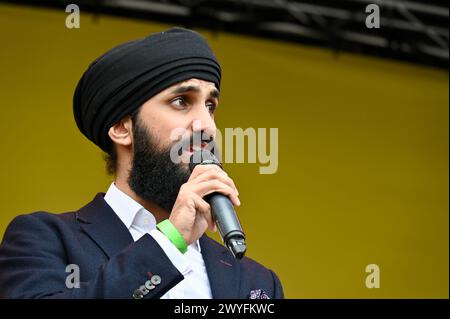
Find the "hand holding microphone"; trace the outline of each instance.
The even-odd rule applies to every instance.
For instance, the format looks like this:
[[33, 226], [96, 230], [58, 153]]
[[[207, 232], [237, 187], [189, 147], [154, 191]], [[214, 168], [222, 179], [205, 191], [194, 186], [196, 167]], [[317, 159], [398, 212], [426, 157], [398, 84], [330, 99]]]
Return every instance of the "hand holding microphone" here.
[[222, 169], [217, 159], [208, 151], [196, 151], [191, 157], [191, 162], [190, 167], [192, 172], [188, 181], [181, 186], [178, 196], [171, 213], [169, 219], [181, 234], [188, 245], [199, 239], [208, 227], [212, 232], [218, 228], [224, 242], [236, 258], [242, 258], [246, 250], [245, 237], [233, 207], [240, 205], [237, 189], [233, 181]]

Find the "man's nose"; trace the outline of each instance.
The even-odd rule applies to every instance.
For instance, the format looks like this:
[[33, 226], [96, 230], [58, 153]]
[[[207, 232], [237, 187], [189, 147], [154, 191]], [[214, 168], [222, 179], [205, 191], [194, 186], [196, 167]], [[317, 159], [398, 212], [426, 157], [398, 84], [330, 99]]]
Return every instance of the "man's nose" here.
[[195, 132], [204, 132], [204, 134], [208, 136], [206, 137], [210, 137], [214, 138], [216, 134], [216, 127], [215, 122], [208, 109], [204, 106], [203, 107], [199, 106], [200, 107], [197, 107], [192, 119], [192, 131]]

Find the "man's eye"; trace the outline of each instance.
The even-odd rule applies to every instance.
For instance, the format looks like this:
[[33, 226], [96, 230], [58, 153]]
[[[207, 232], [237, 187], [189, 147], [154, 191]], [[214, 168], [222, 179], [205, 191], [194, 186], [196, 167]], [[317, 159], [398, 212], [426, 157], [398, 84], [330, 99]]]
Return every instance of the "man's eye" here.
[[214, 103], [207, 103], [206, 106], [210, 113], [214, 113], [216, 109], [217, 105]]
[[171, 101], [171, 105], [172, 104], [177, 107], [179, 108], [183, 108], [186, 107], [186, 103], [185, 101], [182, 97], [178, 97], [174, 99]]

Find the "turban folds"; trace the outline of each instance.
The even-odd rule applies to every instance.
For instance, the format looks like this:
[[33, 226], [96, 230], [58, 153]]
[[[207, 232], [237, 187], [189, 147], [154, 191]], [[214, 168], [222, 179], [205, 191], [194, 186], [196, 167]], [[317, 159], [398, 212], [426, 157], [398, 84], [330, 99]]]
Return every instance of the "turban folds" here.
[[92, 62], [79, 81], [74, 94], [73, 103], [73, 111], [78, 128], [86, 137], [106, 152], [110, 152], [112, 143], [108, 135], [109, 128], [137, 109], [150, 98], [165, 89], [177, 83], [192, 78], [196, 78], [212, 82], [220, 90], [221, 71], [220, 64], [204, 38], [194, 31], [181, 28], [172, 28], [166, 31], [154, 34], [142, 39], [124, 43], [110, 50]]

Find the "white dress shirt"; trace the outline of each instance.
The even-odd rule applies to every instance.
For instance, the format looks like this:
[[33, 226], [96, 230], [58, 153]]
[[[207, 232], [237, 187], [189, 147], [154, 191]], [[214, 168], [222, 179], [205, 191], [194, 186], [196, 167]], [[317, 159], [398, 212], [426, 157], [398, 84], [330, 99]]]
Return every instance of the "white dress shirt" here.
[[112, 183], [104, 197], [105, 200], [126, 226], [135, 242], [147, 233], [153, 237], [161, 247], [172, 263], [185, 278], [160, 298], [163, 299], [211, 299], [212, 295], [208, 276], [202, 255], [199, 241], [188, 246], [187, 252], [183, 254], [170, 242], [166, 236], [156, 229], [156, 221], [154, 216], [140, 204], [119, 189]]

